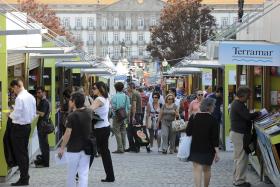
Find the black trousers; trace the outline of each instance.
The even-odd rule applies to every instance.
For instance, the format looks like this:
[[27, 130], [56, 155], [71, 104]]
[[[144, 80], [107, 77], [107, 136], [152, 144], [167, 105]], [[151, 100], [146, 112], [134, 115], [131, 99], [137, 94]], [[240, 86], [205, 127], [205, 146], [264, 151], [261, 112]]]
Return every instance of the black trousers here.
[[31, 131], [31, 125], [29, 124], [24, 125], [14, 124], [12, 122], [11, 133], [11, 138], [12, 146], [16, 149], [13, 149], [13, 150], [17, 164], [18, 164], [20, 172], [20, 178], [23, 179], [28, 179], [29, 177], [29, 161], [28, 148], [29, 138]]
[[43, 163], [41, 163], [45, 166], [49, 166], [50, 152], [50, 150], [48, 140], [48, 134], [42, 132], [42, 123], [40, 122], [38, 122], [37, 126], [38, 134], [39, 144], [40, 150], [42, 154], [42, 159]]
[[[127, 136], [129, 144], [129, 149], [132, 150], [136, 150], [136, 151], [140, 149], [140, 145], [135, 141], [134, 136], [134, 129], [133, 125], [135, 124], [132, 123], [132, 119], [130, 119], [130, 122], [126, 130], [127, 130]], [[142, 126], [143, 122], [142, 120], [141, 122], [141, 113], [137, 114], [135, 114], [135, 118], [136, 124], [141, 124]]]
[[[106, 179], [113, 180], [115, 180], [114, 172], [113, 167], [110, 151], [108, 147], [108, 142], [110, 134], [110, 127], [105, 127], [103, 128], [98, 128], [94, 129], [94, 134], [96, 138], [96, 140], [98, 151], [101, 156], [103, 164], [104, 169], [106, 174]], [[93, 156], [91, 156], [91, 162], [92, 160], [93, 162]], [[90, 167], [91, 165], [92, 162], [90, 163]]]

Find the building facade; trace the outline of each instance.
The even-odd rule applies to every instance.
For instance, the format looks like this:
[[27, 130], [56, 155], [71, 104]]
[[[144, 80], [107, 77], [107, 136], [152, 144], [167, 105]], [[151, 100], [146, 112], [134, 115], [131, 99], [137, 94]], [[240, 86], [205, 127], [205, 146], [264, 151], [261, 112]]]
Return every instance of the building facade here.
[[[51, 0], [39, 0], [40, 3], [49, 4], [50, 8], [56, 11], [57, 15], [67, 31], [71, 32], [78, 41], [82, 41], [84, 50], [93, 56], [98, 57], [104, 57], [108, 54], [113, 61], [117, 61], [122, 57], [126, 58], [130, 61], [135, 61], [139, 60], [144, 61], [148, 61], [151, 59], [150, 54], [145, 50], [150, 41], [150, 27], [158, 24], [161, 11], [165, 4], [165, 1], [159, 0], [89, 0], [83, 1], [71, 0], [66, 2], [58, 0], [57, 1]], [[203, 0], [203, 4], [210, 7], [212, 11], [212, 15], [216, 18], [217, 28], [218, 32], [228, 27], [237, 21], [237, 16], [238, 6], [236, 0]], [[244, 7], [245, 14], [256, 11], [259, 6], [260, 9], [263, 5], [264, 0], [247, 0]], [[6, 0], [12, 4], [17, 4], [16, 0]]]

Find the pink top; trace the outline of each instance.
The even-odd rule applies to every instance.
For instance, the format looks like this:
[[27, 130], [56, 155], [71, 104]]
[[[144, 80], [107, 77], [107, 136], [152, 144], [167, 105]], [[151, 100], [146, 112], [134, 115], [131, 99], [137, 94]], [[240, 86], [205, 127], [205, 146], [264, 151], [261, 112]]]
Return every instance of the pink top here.
[[189, 116], [193, 115], [191, 114], [197, 114], [195, 113], [200, 112], [200, 104], [201, 102], [197, 100], [199, 99], [196, 99], [194, 100], [190, 103], [189, 110]]

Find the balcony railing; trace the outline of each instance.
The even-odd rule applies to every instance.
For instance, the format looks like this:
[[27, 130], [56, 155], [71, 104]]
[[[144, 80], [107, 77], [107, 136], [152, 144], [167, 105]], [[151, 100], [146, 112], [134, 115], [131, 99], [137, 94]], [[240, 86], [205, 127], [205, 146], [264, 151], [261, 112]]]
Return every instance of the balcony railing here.
[[94, 30], [97, 29], [93, 26], [89, 26], [88, 25], [87, 30]]
[[87, 43], [88, 46], [94, 45], [96, 43], [92, 40], [88, 40]]

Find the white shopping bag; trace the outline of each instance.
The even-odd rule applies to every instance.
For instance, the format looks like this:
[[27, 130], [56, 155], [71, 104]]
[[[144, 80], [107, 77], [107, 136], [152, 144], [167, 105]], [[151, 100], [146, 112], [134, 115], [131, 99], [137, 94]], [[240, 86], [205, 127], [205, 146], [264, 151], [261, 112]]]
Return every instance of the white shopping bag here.
[[191, 143], [192, 141], [192, 136], [182, 136], [180, 139], [179, 147], [177, 157], [182, 161], [187, 161], [188, 158], [190, 154]]

